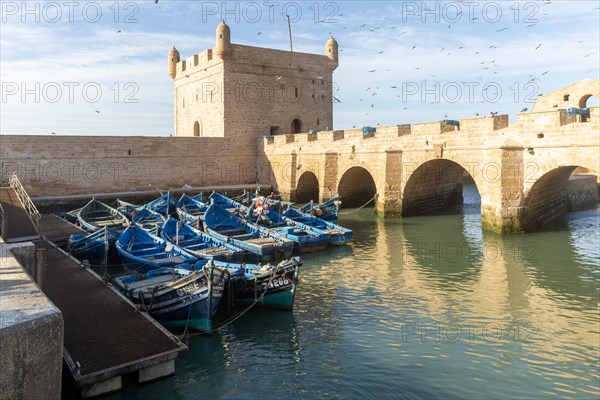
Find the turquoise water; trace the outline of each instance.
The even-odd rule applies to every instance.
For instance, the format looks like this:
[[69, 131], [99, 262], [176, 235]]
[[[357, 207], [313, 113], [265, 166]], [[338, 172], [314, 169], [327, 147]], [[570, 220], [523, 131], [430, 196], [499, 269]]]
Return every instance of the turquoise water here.
[[293, 312], [253, 310], [211, 336], [191, 337], [189, 354], [177, 361], [175, 376], [142, 387], [126, 381], [124, 390], [108, 399], [207, 399], [382, 398], [417, 399], [598, 398], [600, 343], [599, 289], [600, 279], [600, 209], [570, 213], [538, 233], [504, 237], [481, 230], [477, 190], [466, 186], [464, 211], [459, 214], [384, 220], [372, 216], [372, 209], [340, 216], [340, 223], [354, 230], [355, 240], [349, 245], [305, 256]]

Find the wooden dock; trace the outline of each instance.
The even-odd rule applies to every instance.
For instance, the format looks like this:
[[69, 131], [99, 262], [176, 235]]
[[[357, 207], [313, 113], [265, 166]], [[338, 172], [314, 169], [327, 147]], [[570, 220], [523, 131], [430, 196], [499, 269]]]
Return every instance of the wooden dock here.
[[64, 323], [64, 360], [82, 397], [93, 397], [120, 390], [122, 386], [122, 375], [137, 373], [139, 383], [149, 382], [175, 373], [175, 359], [188, 348], [176, 337], [123, 296], [114, 288], [103, 281], [101, 277], [59, 248], [55, 243], [62, 243], [73, 233], [81, 233], [81, 229], [56, 216], [43, 216], [40, 222], [40, 234], [12, 188], [0, 188], [0, 198], [7, 229], [2, 233], [14, 242], [33, 241], [37, 250], [44, 249], [46, 254], [46, 269], [43, 281], [43, 292], [62, 312]]

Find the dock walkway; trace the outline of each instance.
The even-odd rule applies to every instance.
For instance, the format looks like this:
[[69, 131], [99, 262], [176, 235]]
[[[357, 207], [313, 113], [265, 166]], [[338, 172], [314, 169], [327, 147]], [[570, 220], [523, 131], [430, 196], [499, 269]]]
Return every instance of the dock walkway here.
[[43, 292], [62, 313], [64, 322], [64, 359], [83, 398], [92, 397], [120, 390], [122, 386], [122, 375], [138, 372], [138, 381], [142, 383], [175, 374], [175, 358], [188, 349], [180, 340], [146, 314], [139, 311], [137, 307], [90, 269], [83, 267], [79, 261], [57, 247], [56, 243], [62, 243], [73, 233], [82, 233], [81, 229], [56, 216], [43, 216], [40, 222], [41, 237], [12, 188], [0, 188], [0, 197], [7, 229], [4, 233], [12, 242], [34, 241], [36, 250], [46, 249], [46, 269], [43, 280]]

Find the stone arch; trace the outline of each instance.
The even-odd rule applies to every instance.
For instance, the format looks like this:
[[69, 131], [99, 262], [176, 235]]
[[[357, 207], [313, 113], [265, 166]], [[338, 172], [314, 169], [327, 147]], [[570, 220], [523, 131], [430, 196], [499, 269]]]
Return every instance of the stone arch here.
[[193, 134], [196, 138], [197, 137], [201, 136], [201, 127], [199, 121], [195, 121], [193, 130]]
[[401, 215], [404, 217], [437, 213], [455, 205], [462, 205], [463, 201], [462, 191], [463, 189], [463, 179], [468, 178], [476, 186], [479, 193], [481, 192], [476, 180], [466, 169], [456, 162], [446, 159], [441, 159], [427, 160], [419, 166], [409, 177], [403, 189], [402, 198], [402, 211]]
[[298, 203], [307, 203], [312, 200], [316, 203], [320, 202], [319, 201], [319, 182], [317, 177], [314, 173], [310, 171], [306, 171], [299, 177], [295, 193], [296, 199], [294, 200]]
[[354, 166], [345, 171], [339, 180], [337, 193], [340, 195], [343, 207], [358, 207], [363, 205], [373, 198], [377, 192], [375, 181], [373, 175], [365, 168], [358, 166]]
[[580, 98], [578, 107], [582, 109], [585, 108], [592, 106], [597, 106], [598, 104], [598, 99], [595, 95], [591, 94], [587, 94], [583, 96]]
[[[559, 166], [546, 172], [537, 179], [533, 184], [530, 189], [525, 192], [522, 207], [520, 211], [521, 226], [524, 231], [529, 232], [537, 230], [570, 210], [567, 189], [567, 185], [572, 174], [578, 167], [578, 165], [569, 165], [567, 166]], [[597, 203], [598, 199], [598, 195], [597, 188], [592, 188], [591, 193], [587, 194], [588, 200]]]
[[293, 134], [302, 132], [302, 122], [300, 119], [296, 118], [291, 123], [291, 133]]

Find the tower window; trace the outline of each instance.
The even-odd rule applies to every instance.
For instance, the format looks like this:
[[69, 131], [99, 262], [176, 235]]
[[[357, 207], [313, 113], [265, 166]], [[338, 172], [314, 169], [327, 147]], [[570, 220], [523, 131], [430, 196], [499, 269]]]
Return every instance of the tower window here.
[[298, 89], [296, 86], [295, 91], [295, 97], [298, 98]]
[[200, 135], [200, 130], [199, 123], [197, 120], [194, 125], [194, 135], [195, 137], [199, 137]]
[[292, 122], [291, 127], [292, 133], [301, 133], [302, 131], [302, 124], [301, 120], [297, 119], [294, 119]]
[[270, 135], [273, 136], [279, 134], [279, 126], [271, 126], [270, 129]]
[[183, 98], [182, 103], [183, 108], [185, 108], [185, 98], [184, 100]]
[[317, 119], [317, 125], [320, 125], [320, 119]]
[[219, 39], [222, 39], [223, 38], [222, 33], [220, 36], [219, 34]]

